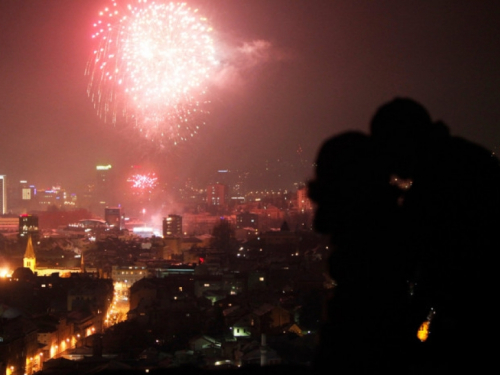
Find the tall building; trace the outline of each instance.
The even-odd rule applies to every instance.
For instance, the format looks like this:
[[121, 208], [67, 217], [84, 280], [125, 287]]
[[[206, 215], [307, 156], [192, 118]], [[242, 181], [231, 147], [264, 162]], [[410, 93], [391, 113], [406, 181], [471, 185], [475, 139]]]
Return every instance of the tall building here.
[[25, 214], [19, 215], [19, 237], [33, 237], [38, 240], [39, 234], [39, 219], [37, 215]]
[[182, 231], [182, 216], [176, 215], [169, 215], [169, 216], [163, 219], [163, 235], [164, 237], [171, 236], [182, 236], [183, 232]]
[[106, 207], [105, 210], [105, 220], [107, 224], [111, 227], [116, 229], [121, 230], [123, 226], [122, 224], [123, 220], [122, 216], [121, 207]]
[[[26, 180], [21, 180], [20, 182], [21, 196], [21, 200], [19, 206], [22, 209], [29, 210], [33, 208], [33, 203], [35, 199], [36, 193], [36, 189], [34, 185], [30, 185]], [[15, 194], [19, 194], [18, 192]]]
[[214, 185], [209, 185], [207, 188], [207, 205], [210, 206], [224, 206], [226, 203], [227, 196], [228, 190], [226, 185], [222, 184], [212, 184]]
[[34, 202], [35, 192], [35, 188], [33, 185], [29, 185], [26, 180], [20, 180], [18, 185], [17, 183], [12, 184], [10, 180], [9, 182], [7, 192], [8, 198], [8, 208], [10, 212], [16, 213], [20, 213], [27, 212], [33, 208], [32, 203]]
[[112, 165], [97, 165], [96, 170], [95, 198], [96, 198], [99, 206], [110, 206], [113, 190], [113, 186]]
[[7, 213], [7, 190], [6, 175], [0, 175], [0, 214], [4, 214], [3, 215]]
[[297, 190], [297, 207], [299, 211], [303, 213], [307, 211], [311, 211], [313, 207], [312, 203], [308, 196], [308, 192], [306, 187], [304, 187]]

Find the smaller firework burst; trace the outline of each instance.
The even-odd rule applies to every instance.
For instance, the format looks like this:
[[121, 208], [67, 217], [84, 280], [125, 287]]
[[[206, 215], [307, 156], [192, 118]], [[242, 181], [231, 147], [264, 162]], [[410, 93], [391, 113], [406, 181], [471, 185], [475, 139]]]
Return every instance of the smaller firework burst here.
[[127, 181], [131, 183], [131, 188], [137, 191], [150, 191], [154, 189], [157, 185], [158, 178], [155, 173], [149, 173], [145, 174], [136, 174], [130, 177]]

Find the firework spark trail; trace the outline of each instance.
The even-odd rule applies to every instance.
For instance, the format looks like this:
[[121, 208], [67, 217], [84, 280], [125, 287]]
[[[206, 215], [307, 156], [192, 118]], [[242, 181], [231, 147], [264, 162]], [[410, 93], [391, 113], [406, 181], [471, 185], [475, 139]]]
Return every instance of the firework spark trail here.
[[89, 61], [86, 73], [89, 77], [88, 94], [93, 102], [98, 114], [104, 121], [116, 124], [122, 120], [135, 128], [144, 136], [163, 145], [169, 143], [176, 144], [195, 135], [207, 112], [206, 86], [211, 74], [218, 63], [215, 58], [215, 52], [211, 35], [212, 30], [205, 18], [199, 16], [197, 11], [190, 8], [184, 3], [144, 1], [136, 0], [134, 5], [121, 10], [117, 1], [100, 13], [100, 19], [94, 24], [95, 30], [93, 37], [98, 40], [98, 45]]
[[158, 179], [155, 173], [151, 173], [146, 174], [136, 174], [131, 177], [128, 181], [132, 183], [131, 187], [134, 189], [143, 190], [150, 190], [156, 187]]

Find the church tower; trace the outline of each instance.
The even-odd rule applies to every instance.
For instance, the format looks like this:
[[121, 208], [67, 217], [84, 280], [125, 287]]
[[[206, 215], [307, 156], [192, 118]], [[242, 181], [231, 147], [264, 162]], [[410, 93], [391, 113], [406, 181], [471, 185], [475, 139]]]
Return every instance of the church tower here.
[[35, 273], [36, 265], [36, 259], [34, 249], [33, 247], [31, 235], [29, 235], [26, 249], [23, 260], [23, 265], [25, 268], [29, 268], [34, 273]]

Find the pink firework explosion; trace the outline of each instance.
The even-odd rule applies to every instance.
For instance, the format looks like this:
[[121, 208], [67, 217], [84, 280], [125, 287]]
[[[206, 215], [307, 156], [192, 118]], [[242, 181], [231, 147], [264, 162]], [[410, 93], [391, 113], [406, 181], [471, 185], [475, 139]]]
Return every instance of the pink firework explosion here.
[[208, 81], [218, 63], [216, 59], [212, 31], [205, 18], [199, 15], [197, 9], [192, 9], [184, 3], [136, 0], [125, 6], [120, 6], [120, 0], [112, 0], [111, 5], [103, 10], [94, 25], [95, 32], [92, 36], [96, 41], [96, 46], [90, 59], [85, 74], [89, 76], [88, 93], [100, 117], [107, 122], [129, 124], [143, 136], [164, 146], [168, 143], [175, 145], [194, 136], [208, 113], [207, 106], [209, 102], [206, 94]]

